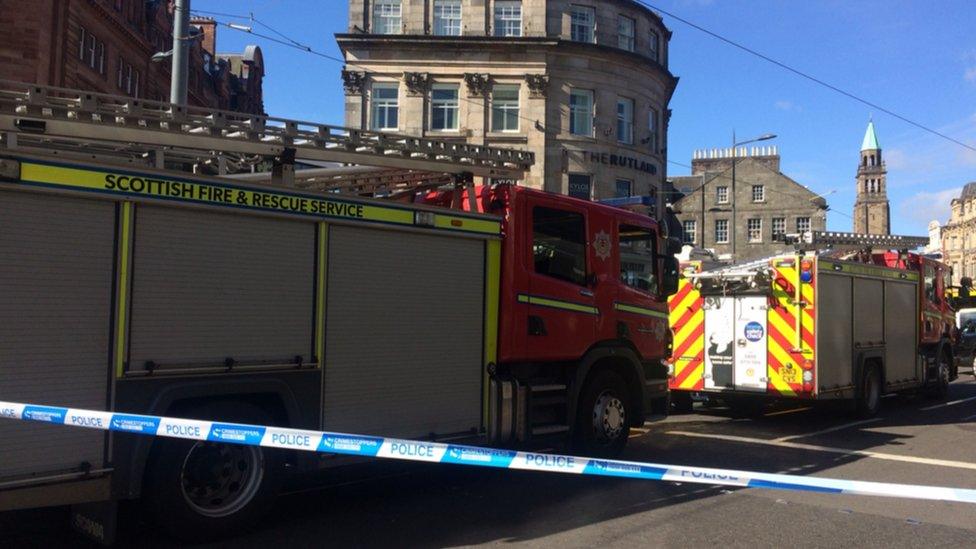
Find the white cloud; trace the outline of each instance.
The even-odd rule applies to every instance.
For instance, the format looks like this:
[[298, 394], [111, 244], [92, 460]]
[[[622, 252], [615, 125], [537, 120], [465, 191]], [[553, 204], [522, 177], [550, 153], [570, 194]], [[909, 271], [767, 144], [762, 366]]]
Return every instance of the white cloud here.
[[970, 50], [963, 55], [963, 59], [965, 66], [963, 74], [963, 78], [967, 81], [976, 84], [976, 50]]
[[798, 105], [789, 100], [779, 100], [774, 103], [774, 107], [779, 110], [790, 112], [797, 112], [802, 111], [802, 108]]
[[951, 200], [958, 197], [962, 191], [962, 187], [955, 187], [933, 192], [922, 191], [902, 201], [898, 207], [901, 214], [914, 221], [925, 224], [932, 220], [937, 220], [944, 224], [948, 219], [951, 211], [950, 205]]

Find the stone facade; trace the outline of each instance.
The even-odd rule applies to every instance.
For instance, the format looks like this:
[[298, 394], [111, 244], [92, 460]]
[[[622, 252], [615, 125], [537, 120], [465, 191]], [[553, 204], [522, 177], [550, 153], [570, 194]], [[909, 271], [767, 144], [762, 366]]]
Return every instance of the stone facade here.
[[854, 208], [854, 224], [853, 233], [890, 235], [890, 207], [886, 192], [886, 168], [882, 156], [882, 151], [877, 139], [873, 122], [869, 122], [860, 152], [860, 160], [856, 176], [857, 186], [857, 196]]
[[721, 258], [727, 258], [737, 262], [769, 256], [792, 249], [774, 240], [774, 233], [794, 233], [806, 230], [825, 230], [827, 205], [824, 199], [782, 173], [780, 169], [780, 157], [775, 147], [742, 147], [736, 151], [734, 185], [732, 178], [732, 149], [697, 150], [692, 160], [692, 175], [672, 178], [673, 187], [684, 190], [684, 196], [673, 205], [685, 231], [685, 243], [712, 250]]
[[942, 242], [943, 261], [952, 268], [952, 283], [957, 286], [962, 276], [966, 276], [976, 280], [976, 182], [971, 182], [965, 185], [959, 198], [953, 199], [951, 203], [951, 215], [949, 221], [942, 228], [941, 234]]
[[[0, 22], [5, 30], [0, 37], [0, 78], [17, 81], [165, 101], [169, 99], [170, 79], [170, 59], [155, 63], [150, 60], [155, 53], [172, 49], [172, 3], [161, 0], [0, 0]], [[190, 22], [203, 36], [191, 41], [188, 86], [188, 102], [192, 105], [263, 114], [262, 84], [264, 69], [263, 57], [258, 46], [248, 46], [243, 54], [221, 54], [216, 51], [216, 22], [201, 18]]]
[[[665, 182], [668, 104], [678, 80], [666, 70], [670, 34], [657, 14], [630, 0], [459, 0], [350, 0], [350, 33], [335, 36], [347, 62], [344, 71], [346, 126], [533, 151], [537, 162], [523, 184], [590, 199], [656, 194]], [[434, 92], [445, 87], [458, 90], [456, 105], [457, 124], [447, 129], [434, 129]], [[378, 85], [394, 95], [397, 112], [397, 127], [383, 127], [374, 95]], [[498, 128], [496, 95], [501, 88], [517, 95], [517, 115], [510, 113], [509, 124]], [[445, 34], [439, 14], [443, 8], [460, 9], [455, 34]], [[400, 19], [376, 17], [381, 5], [392, 5]], [[573, 96], [589, 100], [589, 105], [577, 103], [575, 124], [570, 105]]]

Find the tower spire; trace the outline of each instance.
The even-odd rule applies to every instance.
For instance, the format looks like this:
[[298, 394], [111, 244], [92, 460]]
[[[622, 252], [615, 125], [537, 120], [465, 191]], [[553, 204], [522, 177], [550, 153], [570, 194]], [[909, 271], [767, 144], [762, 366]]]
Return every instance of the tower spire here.
[[870, 119], [862, 142], [861, 151], [872, 150], [879, 150], [880, 148], [873, 123]]

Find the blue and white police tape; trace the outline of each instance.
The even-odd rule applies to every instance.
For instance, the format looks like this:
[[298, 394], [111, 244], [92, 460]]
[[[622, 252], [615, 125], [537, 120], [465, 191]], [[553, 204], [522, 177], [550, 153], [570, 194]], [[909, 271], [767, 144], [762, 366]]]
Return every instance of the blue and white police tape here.
[[976, 490], [944, 487], [859, 481], [710, 468], [591, 458], [554, 454], [507, 450], [452, 444], [243, 424], [118, 413], [0, 401], [0, 418], [39, 422], [143, 435], [218, 442], [368, 457], [547, 472], [718, 485], [880, 496], [976, 503]]

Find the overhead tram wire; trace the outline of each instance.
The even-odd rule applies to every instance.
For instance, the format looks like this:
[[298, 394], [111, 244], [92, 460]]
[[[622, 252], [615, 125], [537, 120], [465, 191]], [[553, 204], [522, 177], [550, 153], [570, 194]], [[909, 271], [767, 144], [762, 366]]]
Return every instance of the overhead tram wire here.
[[[348, 62], [341, 58], [315, 50], [283, 34], [257, 19], [251, 14], [247, 16], [200, 10], [191, 10], [192, 13], [220, 15], [233, 18], [250, 20], [264, 27], [281, 36], [283, 39], [256, 32], [252, 29], [245, 29], [235, 26], [223, 21], [215, 20], [216, 23], [236, 31], [248, 34], [288, 47], [302, 51], [350, 67], [368, 71], [367, 67]], [[458, 101], [483, 107], [485, 103], [475, 101], [459, 95]], [[519, 114], [518, 119], [535, 124], [540, 124], [538, 120]], [[691, 169], [691, 166], [668, 159], [670, 164]], [[838, 210], [832, 209], [828, 211], [839, 213], [852, 219], [852, 217]], [[775, 191], [792, 196], [798, 196], [782, 191]], [[673, 195], [678, 191], [672, 191]], [[709, 31], [702, 29], [705, 33]], [[659, 10], [669, 15], [669, 13]]]
[[[975, 152], [976, 146], [970, 145], [888, 109], [784, 63], [668, 11], [642, 0], [633, 0], [639, 4], [668, 16], [733, 47], [739, 49], [810, 81], [863, 104], [885, 113], [913, 126]], [[366, 70], [364, 67], [349, 63], [345, 60], [319, 52], [286, 36], [254, 17], [253, 13], [248, 16], [201, 10], [190, 10], [196, 13], [218, 15], [234, 18], [251, 20], [285, 38], [287, 42], [263, 34], [233, 26], [225, 22], [217, 21], [217, 23], [237, 31], [248, 33], [290, 47], [350, 66]], [[520, 115], [520, 119], [526, 120], [534, 124], [539, 122]], [[459, 97], [461, 101], [475, 102]]]
[[885, 113], [913, 126], [970, 150], [976, 152], [976, 146], [971, 145], [908, 118], [891, 110], [870, 101], [814, 76], [793, 67], [751, 48], [692, 22], [666, 10], [662, 9], [643, 0], [634, 0], [638, 3], [648, 8], [664, 14], [735, 48], [739, 49], [803, 78], [870, 107]]

